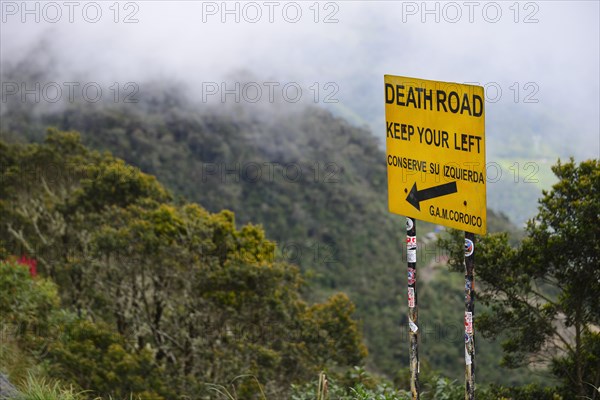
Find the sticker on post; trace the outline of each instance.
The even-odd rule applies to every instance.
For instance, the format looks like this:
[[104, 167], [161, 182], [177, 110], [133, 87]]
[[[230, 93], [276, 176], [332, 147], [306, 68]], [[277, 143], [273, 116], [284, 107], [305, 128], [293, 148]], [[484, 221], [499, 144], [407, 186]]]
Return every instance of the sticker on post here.
[[416, 236], [407, 236], [406, 241], [407, 245], [407, 249], [411, 250], [414, 249], [416, 250], [417, 246], [417, 243]]
[[408, 249], [407, 252], [407, 262], [410, 263], [416, 263], [417, 258], [416, 253], [416, 249]]
[[465, 239], [465, 247], [464, 249], [465, 253], [465, 257], [468, 257], [472, 255], [474, 251], [474, 242], [469, 239]]
[[466, 279], [465, 284], [465, 301], [466, 303], [470, 303], [472, 300], [472, 296], [473, 284], [471, 280], [470, 279]]
[[473, 334], [473, 317], [472, 312], [465, 312], [465, 319], [464, 323], [465, 327], [465, 332], [468, 334]]
[[469, 353], [467, 346], [465, 346], [465, 364], [467, 365], [471, 365], [472, 363], [472, 359]]
[[[408, 268], [408, 285], [414, 285], [416, 281], [416, 270], [413, 268]], [[409, 258], [409, 262], [411, 262], [410, 260]]]
[[418, 327], [409, 317], [409, 324], [410, 330], [414, 333], [416, 333], [418, 331]]
[[415, 306], [415, 289], [411, 287], [408, 287], [408, 304], [409, 308], [414, 308]]
[[414, 224], [411, 218], [407, 218], [406, 223], [406, 227], [407, 231], [413, 230]]

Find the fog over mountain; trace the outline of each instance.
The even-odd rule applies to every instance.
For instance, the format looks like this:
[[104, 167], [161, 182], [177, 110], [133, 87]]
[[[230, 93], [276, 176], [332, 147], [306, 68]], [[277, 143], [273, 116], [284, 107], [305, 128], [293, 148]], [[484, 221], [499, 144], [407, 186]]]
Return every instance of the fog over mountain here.
[[[410, 332], [419, 332], [423, 398], [446, 396], [463, 384], [465, 362], [474, 363], [469, 349], [477, 341], [477, 385], [481, 394], [491, 383], [521, 390], [488, 398], [551, 398], [545, 387], [559, 384], [541, 364], [525, 354], [539, 345], [553, 352], [562, 342], [540, 340], [538, 327], [562, 333], [560, 317], [575, 309], [569, 296], [553, 304], [554, 296], [581, 294], [593, 312], [596, 289], [563, 277], [588, 267], [589, 259], [579, 265], [567, 233], [553, 252], [546, 252], [542, 232], [516, 250], [526, 221], [537, 214], [538, 198], [557, 180], [550, 168], [558, 160], [600, 158], [600, 3], [596, 1], [264, 1], [0, 1], [0, 262], [0, 285], [17, 270], [5, 260], [12, 255], [39, 267], [34, 273], [57, 280], [61, 301], [74, 313], [109, 323], [131, 355], [147, 356], [165, 380], [136, 367], [137, 360], [124, 353], [130, 374], [122, 371], [111, 354], [96, 369], [123, 380], [124, 395], [133, 398], [128, 379], [165, 385], [164, 398], [204, 396], [196, 388], [211, 389], [244, 376], [269, 389], [260, 398], [289, 398], [290, 384], [305, 382], [312, 399], [318, 371], [335, 374], [329, 382], [349, 392], [358, 380], [375, 384], [365, 372], [408, 389]], [[485, 103], [486, 174], [477, 166], [469, 167], [470, 155], [479, 155], [483, 119], [478, 118], [477, 133], [459, 129], [440, 130], [441, 121], [402, 121], [422, 112], [420, 97], [388, 127], [400, 133], [395, 167], [425, 177], [452, 178], [433, 187], [411, 177], [399, 199], [427, 211], [444, 222], [482, 221], [479, 195], [487, 194], [487, 233], [506, 232], [506, 240], [490, 235], [465, 244], [478, 249], [477, 274], [463, 272], [464, 236], [433, 223], [419, 221], [416, 237], [407, 240], [406, 218], [389, 212], [384, 75], [482, 85], [485, 92], [462, 98], [461, 110], [477, 116]], [[579, 384], [593, 373], [571, 374], [573, 364], [593, 363], [598, 341], [591, 323], [565, 328], [568, 357], [552, 352], [552, 374], [566, 382], [576, 374]], [[577, 215], [558, 218], [559, 224], [581, 235], [593, 255], [595, 232], [588, 233], [597, 202], [585, 173], [595, 162], [582, 163], [578, 173], [564, 172], [560, 179], [575, 182]], [[57, 324], [55, 337], [37, 332], [73, 348], [78, 357], [65, 357], [82, 390], [95, 389], [87, 378], [112, 386], [112, 382], [85, 371], [98, 347], [83, 334], [80, 341]], [[503, 321], [495, 339], [484, 338], [485, 317], [468, 326], [487, 311], [503, 318], [515, 305], [486, 302], [487, 291], [517, 296], [516, 304], [541, 308]], [[28, 373], [19, 356], [39, 352], [10, 339], [5, 365]], [[20, 327], [26, 297], [0, 296], [0, 303], [12, 304], [6, 331]], [[436, 147], [458, 157], [440, 174], [430, 151]], [[522, 357], [525, 368], [510, 369], [500, 365], [503, 355]], [[57, 364], [43, 362], [51, 377], [74, 381]], [[416, 268], [419, 276], [419, 320], [408, 310], [416, 305]], [[440, 105], [457, 93], [439, 91], [434, 101]], [[426, 145], [401, 137], [423, 131]], [[55, 351], [62, 348], [36, 339], [30, 343]], [[477, 288], [477, 313], [472, 315], [473, 288]], [[566, 201], [548, 209], [554, 210], [572, 210]], [[478, 184], [474, 191], [459, 189], [466, 182]], [[32, 269], [22, 270], [22, 282], [29, 282]], [[54, 321], [43, 308], [38, 321]], [[239, 391], [235, 398], [256, 398]]]
[[[356, 124], [369, 127], [383, 144], [384, 128], [383, 74], [390, 74], [457, 82], [478, 82], [486, 87], [486, 122], [487, 160], [502, 168], [502, 181], [487, 185], [490, 206], [507, 212], [520, 223], [536, 209], [534, 205], [521, 213], [505, 208], [505, 191], [516, 190], [537, 193], [551, 182], [549, 167], [558, 157], [593, 158], [600, 155], [599, 96], [599, 2], [387, 2], [383, 1], [291, 2], [183, 2], [145, 1], [114, 3], [38, 3], [2, 2], [1, 63], [3, 70], [34, 54], [39, 56], [39, 63], [47, 75], [39, 82], [98, 82], [107, 96], [116, 81], [120, 89], [119, 99], [128, 93], [125, 84], [134, 82], [142, 92], [146, 82], [176, 82], [200, 102], [236, 102], [235, 94], [222, 94], [223, 88], [235, 92], [235, 82], [255, 82], [251, 87], [236, 89], [242, 103], [250, 103], [259, 94], [263, 103], [292, 102], [317, 103]], [[7, 77], [3, 77], [3, 96], [7, 94]], [[538, 184], [523, 180], [532, 173]], [[497, 170], [494, 164], [488, 175]], [[275, 101], [266, 100], [271, 93]]]

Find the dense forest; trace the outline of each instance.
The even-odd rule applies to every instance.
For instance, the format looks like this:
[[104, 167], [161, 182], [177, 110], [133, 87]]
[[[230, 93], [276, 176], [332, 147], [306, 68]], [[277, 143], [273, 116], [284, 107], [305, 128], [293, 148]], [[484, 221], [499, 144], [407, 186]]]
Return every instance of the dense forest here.
[[[24, 132], [20, 139], [41, 141], [47, 126], [81, 132], [83, 143], [98, 150], [107, 150], [145, 172], [155, 175], [177, 196], [197, 202], [212, 213], [227, 209], [235, 212], [237, 224], [256, 223], [264, 227], [267, 237], [278, 244], [282, 258], [300, 267], [311, 284], [303, 290], [308, 299], [321, 302], [337, 291], [344, 291], [356, 305], [370, 354], [368, 363], [374, 370], [393, 377], [400, 368], [407, 366], [406, 349], [397, 339], [406, 334], [406, 303], [403, 299], [403, 288], [405, 284], [404, 219], [387, 212], [386, 178], [384, 154], [371, 132], [355, 127], [325, 111], [316, 108], [284, 109], [275, 114], [260, 107], [234, 106], [228, 111], [194, 103], [182, 93], [163, 89], [140, 94], [141, 102], [132, 106], [74, 105], [59, 112], [42, 112], [33, 118], [26, 109], [4, 120], [4, 131], [8, 133]], [[462, 373], [455, 367], [461, 363], [461, 287], [459, 276], [453, 277], [441, 267], [446, 255], [438, 250], [434, 239], [422, 243], [423, 255], [420, 259], [423, 282], [433, 281], [423, 289], [421, 307], [425, 320], [430, 321], [431, 345], [423, 347], [423, 360], [454, 379], [459, 379]], [[521, 373], [501, 372], [493, 365], [481, 368], [481, 376], [507, 383], [521, 381]], [[517, 238], [517, 229], [504, 217], [489, 210], [490, 231], [509, 231]], [[427, 224], [419, 224], [419, 236], [423, 238], [440, 228]], [[497, 345], [491, 351], [491, 360], [499, 359], [500, 351]]]
[[11, 310], [3, 317], [15, 327], [18, 339], [52, 365], [51, 376], [75, 382], [84, 388], [92, 388], [104, 395], [126, 396], [129, 392], [146, 397], [171, 397], [205, 393], [204, 382], [227, 382], [242, 374], [251, 374], [267, 385], [265, 390], [280, 396], [289, 390], [289, 383], [308, 379], [322, 369], [358, 365], [367, 353], [353, 317], [354, 307], [345, 294], [334, 294], [326, 302], [309, 305], [300, 298], [302, 280], [296, 267], [274, 259], [275, 244], [265, 239], [263, 229], [249, 224], [236, 229], [233, 212], [210, 213], [197, 204], [174, 204], [169, 193], [153, 178], [109, 155], [92, 152], [81, 145], [76, 134], [51, 132], [43, 146], [2, 146], [2, 163], [7, 166], [2, 193], [2, 258], [10, 260], [10, 254], [26, 254], [18, 262], [36, 266], [33, 275], [41, 274], [45, 279], [30, 281], [26, 270], [18, 268], [15, 260], [3, 264], [3, 310]]
[[[210, 396], [217, 385], [225, 385], [239, 377], [235, 386], [239, 398], [251, 398], [264, 389], [273, 399], [302, 394], [302, 384], [310, 384], [323, 369], [342, 385], [375, 385], [380, 380], [392, 382], [401, 390], [407, 388], [408, 347], [404, 218], [388, 213], [384, 154], [373, 134], [319, 108], [287, 105], [274, 111], [258, 105], [221, 105], [218, 109], [190, 98], [171, 84], [145, 91], [136, 104], [75, 103], [53, 107], [35, 107], [15, 101], [4, 109], [0, 126], [3, 140], [0, 150], [2, 170], [0, 243], [3, 293], [19, 293], [18, 302], [10, 295], [2, 298], [5, 322], [18, 329], [12, 352], [3, 352], [2, 364], [22, 359], [21, 377], [42, 359], [51, 376], [103, 396], [156, 398], [186, 395]], [[422, 373], [431, 393], [453, 391], [451, 381], [461, 382], [463, 374], [463, 277], [459, 267], [446, 268], [447, 260], [453, 261], [452, 245], [438, 246], [438, 238], [451, 236], [441, 227], [419, 222], [418, 230], [420, 254], [418, 267]], [[503, 342], [513, 340], [509, 332], [491, 332], [477, 341], [477, 382], [512, 386], [540, 382], [553, 387], [562, 379], [543, 363], [503, 362]], [[502, 214], [488, 209], [488, 225], [490, 232], [505, 232], [505, 250], [519, 244], [525, 235]], [[35, 264], [37, 277], [33, 281], [21, 266]], [[492, 301], [478, 306], [478, 311], [497, 311]], [[552, 393], [536, 387], [532, 398]]]

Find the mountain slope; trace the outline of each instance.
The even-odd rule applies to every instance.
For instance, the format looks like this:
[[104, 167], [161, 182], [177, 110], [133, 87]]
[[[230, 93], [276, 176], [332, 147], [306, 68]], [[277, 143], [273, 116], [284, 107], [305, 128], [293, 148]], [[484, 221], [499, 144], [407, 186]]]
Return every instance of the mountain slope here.
[[[8, 111], [2, 123], [3, 134], [17, 139], [40, 140], [45, 126], [52, 125], [64, 130], [80, 130], [84, 142], [96, 149], [107, 150], [155, 176], [177, 194], [198, 202], [213, 213], [227, 208], [235, 212], [238, 224], [262, 223], [269, 238], [275, 240], [282, 251], [279, 257], [299, 265], [310, 278], [309, 296], [316, 300], [324, 299], [334, 291], [344, 290], [356, 304], [371, 355], [371, 368], [390, 375], [407, 365], [407, 351], [402, 339], [406, 325], [404, 218], [387, 212], [387, 188], [384, 154], [373, 134], [316, 107], [266, 107], [262, 105], [221, 105], [217, 107], [194, 103], [173, 89], [144, 93], [143, 102], [132, 105], [75, 104], [58, 111], [40, 110], [37, 114], [18, 107]], [[452, 346], [426, 346], [422, 348], [423, 357], [431, 366], [454, 378], [460, 377], [462, 333], [454, 330], [442, 339]], [[428, 302], [424, 298], [421, 303], [424, 321], [429, 320], [432, 327], [460, 323], [461, 319], [446, 311], [426, 317]], [[425, 267], [435, 258], [443, 258], [433, 242], [422, 248], [419, 264]], [[495, 365], [481, 365], [480, 376], [493, 376], [511, 383], [514, 377], [498, 373]], [[496, 225], [506, 229], [507, 221], [490, 212], [488, 218], [491, 231]], [[418, 236], [433, 231], [434, 225], [419, 223]], [[433, 286], [423, 292], [430, 296], [444, 297]], [[462, 287], [455, 284], [454, 300], [462, 296]], [[444, 277], [439, 287], [449, 289], [450, 278]], [[450, 304], [442, 301], [439, 307], [449, 310]], [[499, 355], [498, 345], [490, 353]], [[429, 304], [439, 304], [434, 298]]]

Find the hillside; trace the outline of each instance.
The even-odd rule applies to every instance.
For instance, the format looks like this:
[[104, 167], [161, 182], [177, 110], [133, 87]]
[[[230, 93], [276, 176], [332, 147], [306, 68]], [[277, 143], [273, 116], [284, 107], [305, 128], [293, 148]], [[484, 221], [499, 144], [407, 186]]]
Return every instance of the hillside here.
[[[371, 131], [358, 128], [322, 109], [302, 106], [279, 108], [276, 112], [259, 104], [214, 107], [197, 103], [169, 86], [144, 94], [138, 104], [73, 104], [64, 108], [31, 110], [20, 104], [7, 110], [2, 120], [2, 135], [11, 140], [40, 141], [47, 126], [80, 131], [85, 144], [97, 150], [107, 150], [147, 173], [154, 175], [178, 196], [199, 203], [209, 211], [233, 210], [238, 226], [251, 222], [263, 225], [268, 238], [278, 243], [278, 258], [299, 265], [309, 280], [305, 295], [312, 300], [320, 302], [336, 291], [344, 291], [356, 305], [370, 354], [368, 364], [371, 369], [393, 377], [407, 362], [404, 240], [404, 218], [387, 212], [386, 174], [383, 153]], [[420, 290], [421, 317], [424, 325], [422, 356], [424, 364], [457, 380], [462, 376], [462, 278], [439, 267], [426, 269], [434, 272]], [[482, 382], [512, 383], [529, 380], [518, 372], [502, 370], [496, 365], [500, 357], [500, 348], [480, 339], [478, 351], [482, 358], [478, 374]], [[420, 267], [443, 264], [444, 256], [432, 241], [422, 245]], [[489, 211], [488, 224], [491, 230], [516, 230], [506, 218]], [[417, 234], [422, 238], [436, 227], [421, 222]]]
[[5, 337], [0, 354], [0, 367], [15, 383], [42, 374], [93, 392], [84, 397], [167, 399], [179, 397], [209, 399], [212, 386], [237, 381], [236, 389], [244, 399], [246, 391], [255, 391], [253, 379], [238, 379], [253, 376], [273, 398], [287, 398], [293, 384], [308, 382], [322, 370], [345, 371], [363, 363], [366, 352], [356, 321], [352, 317], [354, 306], [345, 294], [338, 293], [322, 303], [306, 303], [300, 291], [303, 281], [297, 267], [273, 258], [276, 245], [266, 239], [262, 228], [249, 224], [236, 228], [235, 215], [228, 210], [213, 214], [194, 203], [175, 204], [171, 195], [153, 176], [145, 174], [107, 153], [100, 154], [83, 146], [77, 133], [51, 130], [42, 144], [0, 144], [0, 161], [5, 167], [0, 195], [0, 281], [0, 321]]

